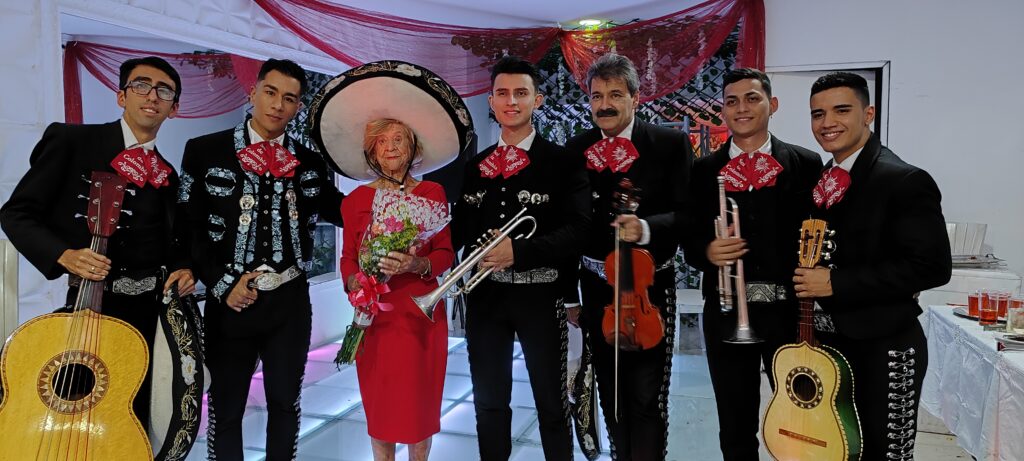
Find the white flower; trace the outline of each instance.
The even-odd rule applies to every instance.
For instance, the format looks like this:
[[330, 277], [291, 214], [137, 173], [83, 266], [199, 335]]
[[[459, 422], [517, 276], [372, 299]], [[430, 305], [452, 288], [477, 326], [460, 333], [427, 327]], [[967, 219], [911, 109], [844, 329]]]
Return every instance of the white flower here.
[[182, 356], [181, 361], [181, 369], [183, 377], [186, 385], [192, 385], [195, 381], [196, 367], [196, 363], [193, 357], [189, 356]]
[[396, 67], [396, 71], [403, 74], [414, 77], [418, 77], [422, 75], [422, 72], [414, 67], [408, 64], [401, 64]]

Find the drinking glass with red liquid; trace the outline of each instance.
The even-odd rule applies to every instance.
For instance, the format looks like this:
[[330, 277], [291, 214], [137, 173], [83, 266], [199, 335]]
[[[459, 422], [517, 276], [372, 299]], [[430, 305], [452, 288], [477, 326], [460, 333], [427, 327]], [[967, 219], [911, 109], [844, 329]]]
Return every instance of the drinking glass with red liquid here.
[[980, 290], [973, 293], [968, 294], [968, 314], [970, 317], [977, 318], [979, 315], [979, 308], [981, 297]]

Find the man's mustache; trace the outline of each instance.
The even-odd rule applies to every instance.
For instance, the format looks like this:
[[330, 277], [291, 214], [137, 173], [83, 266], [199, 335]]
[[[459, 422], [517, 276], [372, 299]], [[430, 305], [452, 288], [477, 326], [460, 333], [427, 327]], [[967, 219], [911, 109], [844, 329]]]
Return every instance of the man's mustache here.
[[599, 117], [613, 117], [619, 115], [618, 111], [614, 109], [604, 109], [596, 112], [596, 116]]

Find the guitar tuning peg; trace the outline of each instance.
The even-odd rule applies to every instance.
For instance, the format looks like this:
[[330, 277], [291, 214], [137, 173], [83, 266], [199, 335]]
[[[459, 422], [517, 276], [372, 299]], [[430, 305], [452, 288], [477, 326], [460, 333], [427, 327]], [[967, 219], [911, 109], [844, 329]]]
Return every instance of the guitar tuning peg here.
[[133, 196], [137, 195], [136, 194], [136, 190], [134, 189], [126, 188], [125, 191], [126, 192]]
[[87, 217], [86, 215], [80, 213], [76, 213], [74, 216], [74, 218], [79, 219], [83, 219]]
[[78, 194], [77, 198], [82, 199], [88, 200], [89, 197], [81, 194]]
[[122, 229], [129, 229], [132, 227], [128, 225], [119, 225], [115, 228], [119, 230]]
[[84, 176], [80, 176], [80, 178], [82, 181], [91, 185], [92, 183], [91, 179], [87, 178], [83, 175]]
[[132, 210], [122, 209], [121, 212], [128, 215], [128, 216], [132, 216], [133, 214]]
[[828, 237], [829, 235], [830, 237], [835, 235], [835, 231], [833, 230], [828, 230], [827, 233]]
[[826, 261], [831, 260], [831, 253], [825, 252], [823, 254], [823, 259], [826, 260]]

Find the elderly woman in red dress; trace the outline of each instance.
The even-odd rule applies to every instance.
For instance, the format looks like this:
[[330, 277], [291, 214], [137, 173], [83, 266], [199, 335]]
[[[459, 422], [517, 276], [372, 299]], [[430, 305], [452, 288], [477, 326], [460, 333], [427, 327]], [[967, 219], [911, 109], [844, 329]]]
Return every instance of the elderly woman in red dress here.
[[[348, 293], [358, 293], [372, 270], [360, 266], [360, 248], [372, 222], [376, 226], [375, 213], [395, 206], [412, 207], [417, 218], [428, 212], [444, 214], [441, 223], [447, 223], [448, 200], [441, 184], [415, 179], [452, 161], [465, 150], [472, 135], [472, 123], [465, 105], [450, 86], [427, 69], [399, 61], [381, 61], [353, 68], [326, 84], [311, 107], [313, 114], [312, 136], [337, 170], [354, 179], [369, 181], [351, 192], [340, 206], [344, 222], [341, 272]], [[396, 443], [408, 444], [409, 460], [427, 460], [432, 435], [440, 431], [440, 411], [447, 356], [447, 324], [443, 300], [436, 306], [431, 320], [416, 306], [411, 297], [425, 295], [439, 286], [437, 278], [450, 267], [454, 257], [448, 228], [446, 224], [434, 236], [420, 240], [407, 251], [391, 251], [379, 258], [378, 268], [390, 291], [380, 295], [378, 301], [392, 306], [375, 312], [355, 356], [358, 379], [375, 461], [395, 460]]]
[[[432, 434], [439, 432], [440, 409], [447, 354], [447, 325], [443, 302], [436, 308], [433, 322], [412, 302], [412, 297], [426, 294], [438, 286], [437, 277], [451, 265], [454, 256], [449, 229], [445, 228], [421, 247], [408, 253], [393, 251], [380, 259], [380, 270], [388, 276], [389, 293], [381, 295], [380, 302], [392, 304], [393, 310], [378, 312], [365, 333], [361, 351], [357, 356], [356, 367], [375, 460], [394, 460], [396, 443], [408, 443], [410, 460], [427, 460]], [[417, 153], [413, 131], [395, 119], [379, 119], [367, 124], [365, 143], [371, 168], [380, 171], [380, 178], [355, 189], [341, 204], [344, 224], [341, 270], [348, 292], [356, 292], [361, 288], [356, 276], [359, 271], [358, 249], [371, 218], [371, 207], [375, 194], [382, 190], [396, 190], [403, 186], [406, 192], [447, 204], [443, 186], [429, 181], [419, 181], [406, 174]]]

